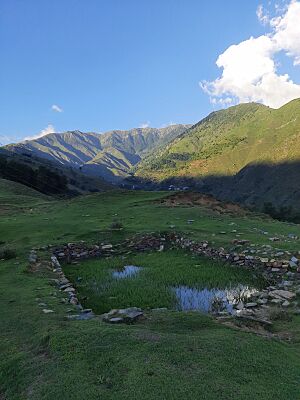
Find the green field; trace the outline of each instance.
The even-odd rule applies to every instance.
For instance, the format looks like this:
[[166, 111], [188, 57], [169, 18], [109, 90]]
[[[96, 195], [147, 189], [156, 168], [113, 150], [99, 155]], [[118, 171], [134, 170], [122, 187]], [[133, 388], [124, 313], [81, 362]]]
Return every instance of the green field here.
[[[289, 320], [275, 321], [271, 338], [227, 326], [202, 313], [170, 311], [158, 312], [146, 311], [146, 318], [132, 325], [109, 325], [96, 319], [85, 321], [70, 321], [65, 319], [70, 305], [61, 302], [62, 295], [49, 283], [50, 271], [29, 272], [27, 259], [30, 248], [83, 240], [93, 243], [117, 243], [137, 233], [144, 233], [175, 230], [197, 240], [208, 240], [212, 246], [232, 247], [232, 240], [238, 237], [250, 240], [254, 250], [263, 255], [278, 249], [295, 253], [299, 250], [299, 241], [290, 235], [300, 236], [300, 226], [276, 221], [257, 214], [242, 216], [219, 214], [203, 207], [167, 207], [158, 200], [169, 193], [116, 191], [79, 197], [71, 200], [57, 201], [15, 184], [0, 179], [0, 255], [6, 249], [15, 250], [17, 257], [0, 261], [0, 350], [0, 399], [13, 400], [92, 399], [222, 399], [266, 399], [292, 400], [300, 398], [300, 316], [294, 316]], [[252, 283], [254, 278], [251, 274], [232, 268], [221, 267], [218, 263], [179, 251], [158, 253], [130, 254], [127, 259], [91, 260], [72, 266], [65, 266], [65, 273], [75, 282], [79, 274], [82, 279], [81, 295], [86, 290], [95, 311], [102, 312], [111, 307], [133, 305], [149, 308], [172, 305], [172, 300], [166, 294], [165, 287], [174, 284], [192, 284], [196, 282], [201, 286], [224, 286], [230, 283], [241, 282]], [[141, 276], [133, 279], [129, 285], [109, 286], [108, 292], [93, 297], [91, 289], [86, 283], [96, 279], [100, 283], [110, 281], [109, 269], [124, 263], [144, 266]], [[109, 227], [114, 220], [120, 221], [125, 229], [113, 232]], [[48, 251], [38, 251], [41, 258], [49, 259]], [[42, 308], [53, 309], [53, 314], [43, 314]], [[268, 238], [277, 236], [280, 241], [273, 242]], [[108, 298], [116, 296], [119, 302]]]

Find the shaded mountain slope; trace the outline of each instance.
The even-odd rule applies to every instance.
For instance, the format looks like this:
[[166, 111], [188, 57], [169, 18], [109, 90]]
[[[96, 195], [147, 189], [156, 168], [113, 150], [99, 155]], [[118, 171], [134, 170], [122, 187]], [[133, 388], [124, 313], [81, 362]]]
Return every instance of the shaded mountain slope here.
[[12, 182], [17, 182], [47, 195], [64, 197], [93, 192], [104, 191], [112, 189], [112, 185], [98, 177], [90, 177], [85, 175], [80, 171], [64, 165], [60, 165], [44, 158], [39, 158], [31, 154], [26, 156], [8, 151], [4, 149], [0, 149], [0, 178], [6, 179]]

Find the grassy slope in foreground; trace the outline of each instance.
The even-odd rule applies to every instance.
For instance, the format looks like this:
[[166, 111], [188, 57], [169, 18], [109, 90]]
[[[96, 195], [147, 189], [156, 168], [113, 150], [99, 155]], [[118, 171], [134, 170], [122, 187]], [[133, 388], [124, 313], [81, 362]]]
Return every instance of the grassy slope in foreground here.
[[276, 110], [267, 107], [260, 104], [252, 103], [242, 104], [212, 113], [169, 144], [166, 149], [144, 160], [138, 167], [137, 175], [160, 179], [176, 176], [198, 177], [210, 175], [231, 175], [236, 173], [249, 163], [266, 161], [271, 163], [299, 159], [300, 153], [300, 99], [296, 99]]
[[[198, 239], [205, 238], [227, 246], [234, 235], [230, 230], [234, 222], [236, 229], [257, 244], [270, 243], [266, 235], [254, 233], [252, 227], [258, 227], [272, 234], [284, 235], [284, 239], [275, 246], [297, 250], [299, 241], [288, 241], [287, 235], [290, 231], [300, 235], [300, 227], [259, 218], [237, 217], [227, 215], [221, 216], [202, 208], [167, 208], [154, 200], [162, 197], [164, 193], [142, 193], [116, 192], [88, 196], [66, 201], [49, 201], [43, 197], [27, 196], [20, 208], [1, 209], [0, 228], [1, 240], [18, 250], [18, 260], [0, 261], [0, 318], [1, 322], [0, 339], [0, 397], [9, 400], [44, 400], [64, 399], [69, 400], [128, 399], [206, 399], [272, 400], [275, 396], [278, 400], [296, 399], [299, 394], [299, 361], [300, 353], [299, 316], [290, 323], [281, 327], [294, 333], [291, 343], [272, 340], [228, 328], [214, 322], [210, 317], [195, 313], [184, 313], [172, 312], [154, 315], [149, 319], [132, 326], [111, 326], [95, 320], [85, 321], [64, 321], [68, 306], [59, 302], [60, 295], [48, 282], [47, 274], [28, 274], [26, 260], [29, 249], [34, 246], [80, 240], [105, 240], [117, 241], [136, 232], [166, 230], [174, 220], [177, 228]], [[125, 228], [123, 232], [110, 233], [107, 228], [117, 213]], [[10, 198], [10, 204], [14, 201], [14, 189], [1, 186], [1, 197]], [[43, 314], [39, 303], [44, 303], [56, 312], [47, 315]], [[187, 219], [195, 219], [194, 225], [187, 225]], [[227, 234], [217, 234], [226, 227]]]

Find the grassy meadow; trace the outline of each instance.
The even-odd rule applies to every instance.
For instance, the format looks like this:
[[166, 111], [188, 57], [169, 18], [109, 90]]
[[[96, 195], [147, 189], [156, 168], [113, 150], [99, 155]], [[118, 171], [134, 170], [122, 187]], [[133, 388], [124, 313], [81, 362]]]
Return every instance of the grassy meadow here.
[[[30, 248], [82, 240], [89, 242], [116, 243], [137, 233], [175, 230], [198, 240], [207, 240], [214, 246], [232, 247], [231, 241], [236, 238], [249, 239], [254, 249], [261, 249], [262, 254], [268, 252], [268, 246], [297, 253], [300, 239], [291, 239], [290, 234], [300, 236], [300, 226], [276, 221], [260, 215], [221, 215], [203, 207], [167, 207], [159, 202], [167, 193], [117, 191], [79, 197], [69, 200], [54, 200], [18, 185], [0, 179], [0, 254], [5, 249], [14, 249], [16, 258], [0, 260], [0, 400], [106, 399], [111, 400], [201, 399], [210, 400], [218, 399], [291, 400], [299, 398], [300, 384], [300, 316], [295, 316], [289, 321], [278, 320], [273, 327], [274, 337], [265, 337], [223, 325], [209, 316], [200, 313], [175, 311], [155, 312], [146, 311], [146, 319], [132, 325], [109, 325], [96, 319], [85, 321], [70, 321], [65, 318], [71, 306], [61, 301], [62, 294], [48, 281], [51, 276], [47, 271], [29, 272], [27, 258]], [[218, 263], [179, 251], [159, 253], [131, 254], [125, 259], [89, 260], [78, 265], [65, 266], [65, 273], [78, 284], [80, 296], [86, 294], [96, 311], [101, 312], [111, 307], [133, 305], [147, 308], [169, 306], [174, 300], [167, 296], [165, 288], [171, 285], [196, 283], [200, 286], [225, 286], [230, 283], [254, 283], [252, 275], [244, 271], [222, 266]], [[110, 270], [123, 264], [141, 265], [144, 269], [125, 286], [125, 280], [113, 286], [110, 275]], [[88, 283], [95, 282], [101, 284], [109, 281], [106, 292], [93, 293]], [[125, 227], [120, 231], [110, 231], [109, 226], [116, 219]], [[49, 258], [47, 251], [39, 251], [40, 257]], [[54, 313], [44, 314], [42, 308], [52, 309]], [[280, 240], [274, 243], [268, 239], [277, 235]]]

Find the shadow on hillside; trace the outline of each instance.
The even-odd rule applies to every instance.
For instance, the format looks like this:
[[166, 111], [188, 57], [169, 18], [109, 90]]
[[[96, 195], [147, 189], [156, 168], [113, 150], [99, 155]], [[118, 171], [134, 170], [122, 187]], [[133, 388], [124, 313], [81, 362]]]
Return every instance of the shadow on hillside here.
[[134, 185], [138, 189], [155, 190], [153, 189], [169, 190], [170, 186], [183, 189], [185, 186], [190, 190], [195, 190], [202, 193], [209, 194], [220, 200], [234, 202], [259, 211], [265, 212], [276, 218], [300, 222], [300, 160], [275, 164], [267, 163], [257, 163], [248, 165], [232, 176], [207, 176], [202, 178], [178, 177], [171, 178], [164, 181], [159, 184], [146, 180], [140, 180], [134, 177], [126, 182], [130, 185]]

